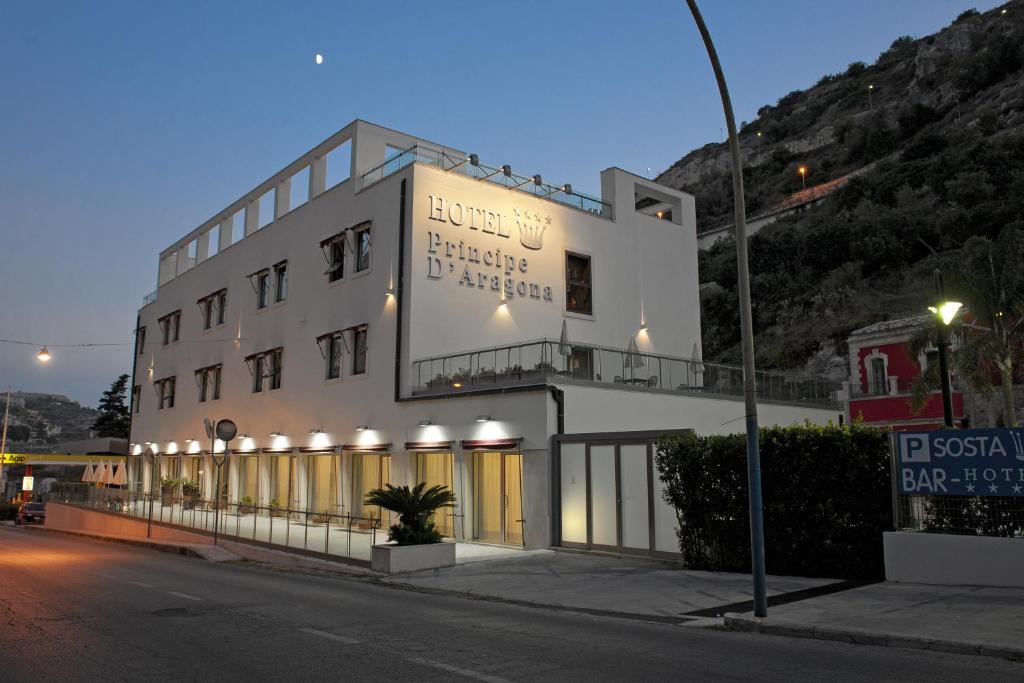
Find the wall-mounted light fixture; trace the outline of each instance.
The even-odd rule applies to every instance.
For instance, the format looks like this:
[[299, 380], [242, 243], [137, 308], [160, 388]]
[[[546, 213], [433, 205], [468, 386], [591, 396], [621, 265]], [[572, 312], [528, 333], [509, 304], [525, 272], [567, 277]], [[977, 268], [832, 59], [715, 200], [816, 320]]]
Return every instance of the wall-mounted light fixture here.
[[183, 441], [186, 443], [192, 443], [196, 441], [195, 439], [190, 437], [191, 438], [187, 438]]
[[309, 430], [309, 434], [311, 435], [315, 435], [323, 433], [322, 429], [318, 427], [314, 427]]
[[427, 419], [426, 419], [418, 421], [418, 426], [420, 427], [424, 427], [431, 426], [434, 424], [431, 420]]
[[355, 429], [360, 432], [369, 430], [370, 426], [366, 424], [359, 424]]
[[282, 432], [276, 431], [272, 431], [269, 435], [270, 437], [274, 437], [274, 438], [283, 436]]
[[479, 423], [489, 422], [493, 418], [489, 415], [482, 414], [477, 416], [475, 421]]

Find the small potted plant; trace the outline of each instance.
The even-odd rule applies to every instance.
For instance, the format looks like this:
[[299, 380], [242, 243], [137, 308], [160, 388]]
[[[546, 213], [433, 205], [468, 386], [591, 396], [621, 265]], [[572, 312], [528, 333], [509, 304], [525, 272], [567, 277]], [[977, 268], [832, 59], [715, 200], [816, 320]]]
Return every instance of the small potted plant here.
[[275, 517], [283, 517], [287, 515], [287, 510], [280, 507], [278, 499], [274, 498], [269, 501], [269, 506], [271, 509], [271, 515]]
[[173, 477], [162, 477], [160, 481], [161, 505], [165, 506], [169, 506], [173, 504], [173, 497], [177, 488], [182, 481]]
[[398, 516], [398, 522], [390, 527], [388, 534], [389, 544], [374, 545], [372, 549], [372, 569], [386, 573], [393, 573], [448, 566], [455, 564], [455, 543], [445, 543], [433, 519], [436, 510], [455, 506], [455, 495], [445, 486], [439, 484], [426, 489], [426, 482], [420, 482], [411, 489], [407, 486], [398, 487], [388, 484], [367, 494], [364, 504], [389, 510]]
[[254, 502], [251, 496], [243, 496], [239, 502], [239, 514], [251, 514], [255, 511]]
[[200, 499], [200, 488], [198, 483], [188, 479], [183, 479], [181, 482], [183, 501], [183, 507], [186, 509], [191, 509], [195, 507], [197, 499]]

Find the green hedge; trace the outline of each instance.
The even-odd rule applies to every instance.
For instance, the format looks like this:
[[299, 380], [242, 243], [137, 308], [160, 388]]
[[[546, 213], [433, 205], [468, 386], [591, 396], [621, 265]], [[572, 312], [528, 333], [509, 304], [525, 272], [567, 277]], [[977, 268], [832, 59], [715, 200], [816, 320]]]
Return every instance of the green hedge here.
[[[882, 532], [893, 529], [887, 431], [858, 424], [850, 426], [796, 426], [760, 430], [760, 444], [767, 572], [772, 574], [845, 578], [884, 578]], [[665, 499], [678, 510], [680, 550], [689, 569], [747, 572], [751, 571], [745, 435], [699, 436], [691, 435], [664, 440], [658, 444], [657, 467], [666, 486]]]

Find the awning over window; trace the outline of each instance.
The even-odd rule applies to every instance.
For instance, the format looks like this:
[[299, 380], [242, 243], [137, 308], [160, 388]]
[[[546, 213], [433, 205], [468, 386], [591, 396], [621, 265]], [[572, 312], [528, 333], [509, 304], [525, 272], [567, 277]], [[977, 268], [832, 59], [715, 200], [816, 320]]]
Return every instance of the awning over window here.
[[476, 440], [461, 440], [461, 447], [465, 450], [518, 450], [522, 440], [521, 438], [510, 438], [506, 439]]

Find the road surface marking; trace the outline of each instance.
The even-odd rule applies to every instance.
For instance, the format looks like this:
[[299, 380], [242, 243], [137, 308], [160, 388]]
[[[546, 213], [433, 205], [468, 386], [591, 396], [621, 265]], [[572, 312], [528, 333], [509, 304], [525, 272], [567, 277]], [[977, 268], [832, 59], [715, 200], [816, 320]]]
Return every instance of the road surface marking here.
[[454, 673], [465, 677], [490, 683], [508, 683], [507, 679], [494, 676], [485, 673], [459, 667], [419, 657], [407, 657], [407, 661], [427, 666], [450, 673]]
[[128, 583], [141, 587], [146, 588], [156, 588], [156, 586], [148, 583], [141, 582], [129, 580], [124, 580]]
[[347, 644], [359, 644], [361, 641], [343, 636], [311, 628], [299, 628], [298, 630], [305, 633], [333, 640]]
[[201, 598], [184, 593], [175, 591], [167, 591], [169, 594], [186, 599], [196, 601], [201, 601]]

